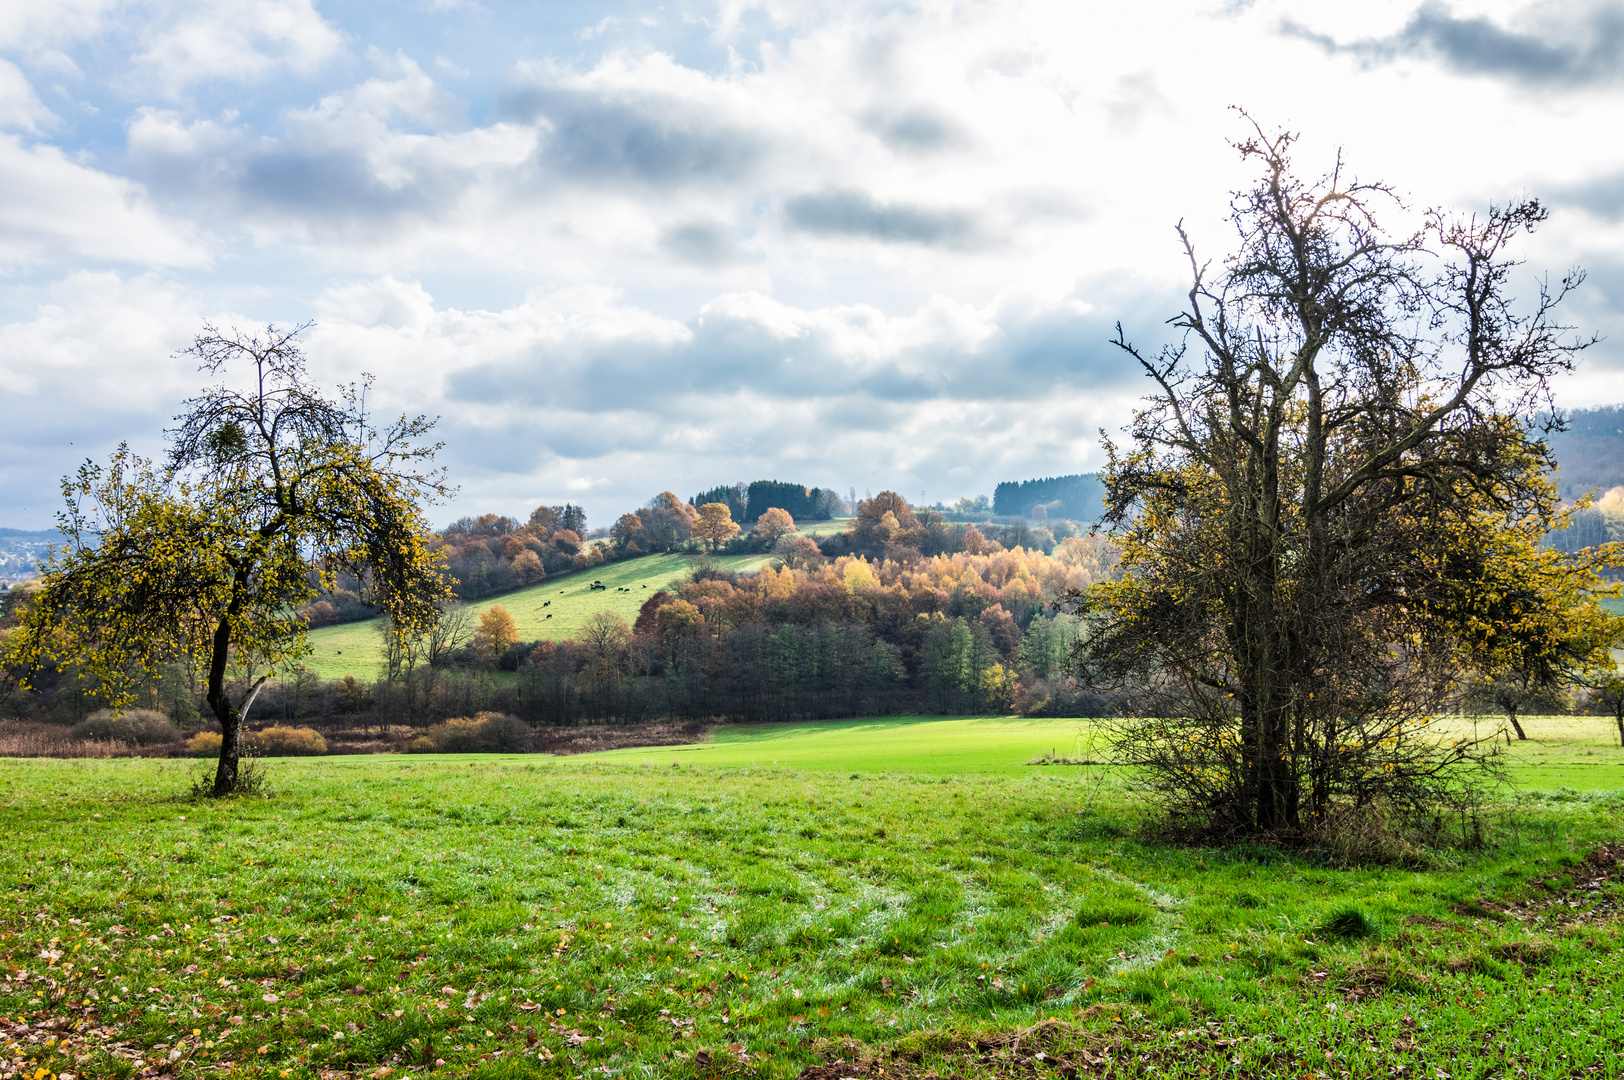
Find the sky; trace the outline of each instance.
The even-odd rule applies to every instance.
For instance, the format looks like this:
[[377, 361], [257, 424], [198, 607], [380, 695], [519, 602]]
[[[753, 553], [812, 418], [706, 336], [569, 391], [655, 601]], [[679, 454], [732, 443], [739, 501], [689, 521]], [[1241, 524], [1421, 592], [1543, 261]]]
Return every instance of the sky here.
[[1624, 399], [1624, 3], [1097, 3], [1093, 2], [877, 3], [422, 0], [44, 0], [0, 6], [0, 527], [49, 528], [63, 475], [125, 441], [149, 455], [201, 375], [177, 355], [203, 327], [314, 323], [303, 338], [313, 378], [326, 387], [373, 375], [375, 409], [436, 415], [456, 500], [431, 510], [432, 521], [574, 501], [599, 526], [668, 488], [685, 497], [719, 484], [770, 478], [933, 502], [990, 493], [998, 482], [1093, 470], [1148, 384], [1109, 340], [1118, 321], [1133, 340], [1158, 347], [1188, 285], [1174, 225], [1184, 221], [1202, 254], [1218, 261], [1233, 243], [1227, 193], [1249, 182], [1230, 143], [1248, 133], [1232, 106], [1299, 134], [1299, 169], [1317, 175], [1341, 156], [1358, 177], [1393, 183], [1412, 204], [1472, 212], [1532, 194], [1551, 205], [1551, 221], [1524, 245], [1519, 291], [1579, 264], [1590, 274], [1567, 316], [1604, 340], [1555, 390], [1569, 408]]

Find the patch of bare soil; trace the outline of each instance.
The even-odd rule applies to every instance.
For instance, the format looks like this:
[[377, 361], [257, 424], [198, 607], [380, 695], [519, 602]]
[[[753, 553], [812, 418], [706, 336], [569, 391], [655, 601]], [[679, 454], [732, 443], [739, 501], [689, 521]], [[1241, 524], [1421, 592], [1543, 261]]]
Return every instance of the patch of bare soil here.
[[[820, 1044], [813, 1051], [827, 1062], [804, 1068], [796, 1080], [942, 1080], [946, 1077], [965, 1076], [996, 1078], [1062, 1077], [1066, 1080], [1108, 1069], [1124, 1040], [1050, 1017], [1030, 1027], [1004, 1032], [983, 1032], [968, 1036], [929, 1032], [917, 1034], [895, 1049], [874, 1050], [850, 1041]], [[1102, 1010], [1096, 1006], [1081, 1015], [1091, 1018]]]
[[600, 726], [565, 728], [539, 728], [532, 734], [536, 751], [563, 756], [626, 748], [684, 745], [705, 741], [707, 728], [701, 723], [689, 721], [618, 726]]

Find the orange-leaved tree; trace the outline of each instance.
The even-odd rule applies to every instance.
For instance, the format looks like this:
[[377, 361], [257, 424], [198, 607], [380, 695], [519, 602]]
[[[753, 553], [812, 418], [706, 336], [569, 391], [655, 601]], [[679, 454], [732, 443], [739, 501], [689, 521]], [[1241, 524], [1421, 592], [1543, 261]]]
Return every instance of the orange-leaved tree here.
[[705, 542], [713, 553], [719, 544], [731, 538], [741, 530], [732, 519], [730, 509], [725, 503], [714, 502], [702, 505], [698, 509], [696, 518], [692, 526], [692, 535]]
[[754, 535], [761, 540], [763, 546], [770, 548], [775, 545], [780, 538], [796, 531], [796, 524], [787, 510], [772, 506], [762, 513], [754, 528]]
[[478, 628], [475, 633], [475, 642], [478, 647], [490, 653], [493, 659], [499, 658], [505, 650], [519, 641], [519, 636], [514, 618], [507, 610], [499, 605], [493, 605], [480, 616]]

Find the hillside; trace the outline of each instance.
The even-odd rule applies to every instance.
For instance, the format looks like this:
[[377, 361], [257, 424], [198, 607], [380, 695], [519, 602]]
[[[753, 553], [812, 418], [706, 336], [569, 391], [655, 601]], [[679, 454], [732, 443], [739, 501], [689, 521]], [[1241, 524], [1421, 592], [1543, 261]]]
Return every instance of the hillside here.
[[[482, 599], [467, 605], [476, 617], [495, 604], [513, 614], [521, 640], [562, 639], [575, 634], [595, 612], [611, 611], [632, 623], [644, 601], [655, 591], [686, 575], [698, 558], [684, 555], [652, 555], [610, 564], [506, 594]], [[340, 678], [346, 675], [369, 679], [377, 677], [384, 658], [378, 619], [321, 628], [310, 633], [311, 652], [304, 665], [323, 678]], [[753, 570], [769, 561], [767, 555], [753, 556], [717, 556], [715, 563], [735, 571]], [[593, 581], [602, 581], [606, 590], [591, 590]]]
[[1572, 499], [1592, 490], [1605, 490], [1624, 483], [1624, 406], [1613, 405], [1573, 411], [1568, 417], [1568, 430], [1545, 436], [1559, 461], [1558, 483], [1564, 499]]
[[[996, 485], [993, 501], [993, 513], [1003, 516], [1063, 519], [1083, 522], [1096, 520], [1103, 511], [1104, 488], [1097, 473], [1086, 473], [1016, 482], [1008, 481]], [[1042, 513], [1034, 513], [1034, 508], [1043, 507]]]

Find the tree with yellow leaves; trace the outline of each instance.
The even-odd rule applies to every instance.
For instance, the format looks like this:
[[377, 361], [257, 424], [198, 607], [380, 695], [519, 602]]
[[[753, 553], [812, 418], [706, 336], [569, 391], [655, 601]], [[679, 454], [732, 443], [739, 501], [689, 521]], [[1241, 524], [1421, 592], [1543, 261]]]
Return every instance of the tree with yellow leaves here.
[[474, 635], [476, 646], [490, 654], [493, 660], [499, 659], [504, 650], [519, 642], [519, 636], [514, 618], [508, 611], [499, 605], [493, 605], [480, 616], [478, 628]]
[[692, 535], [707, 543], [709, 550], [714, 552], [719, 544], [731, 538], [741, 530], [732, 519], [730, 509], [725, 503], [714, 502], [702, 505], [698, 509], [696, 518], [692, 526]]
[[[46, 665], [74, 664], [94, 677], [111, 706], [126, 706], [148, 674], [174, 661], [187, 661], [205, 673], [208, 703], [223, 732], [212, 794], [228, 795], [239, 788], [243, 719], [268, 676], [291, 665], [307, 651], [305, 620], [297, 613], [344, 570], [360, 576], [397, 636], [416, 637], [431, 628], [450, 589], [430, 554], [420, 504], [450, 494], [442, 473], [430, 464], [440, 445], [423, 441], [434, 421], [404, 416], [379, 428], [365, 409], [366, 384], [343, 387], [333, 401], [310, 386], [298, 337], [306, 327], [226, 333], [208, 324], [185, 354], [210, 375], [242, 372], [239, 385], [216, 384], [185, 403], [161, 467], [120, 446], [106, 467], [88, 462], [62, 484], [68, 507], [58, 518], [67, 543], [48, 566], [18, 629], [5, 641], [5, 663], [24, 686]], [[227, 667], [250, 672], [242, 690], [228, 688]]]
[[1456, 618], [1465, 628], [1465, 642], [1479, 680], [1474, 693], [1499, 705], [1518, 741], [1528, 738], [1518, 716], [1527, 706], [1572, 685], [1606, 686], [1618, 669], [1611, 652], [1624, 644], [1624, 617], [1613, 615], [1599, 603], [1601, 597], [1618, 594], [1619, 586], [1605, 582], [1601, 573], [1624, 562], [1624, 544], [1610, 543], [1572, 553], [1540, 546], [1543, 535], [1528, 523], [1509, 527], [1487, 520], [1476, 523], [1472, 552], [1481, 569], [1469, 577], [1472, 587], [1458, 598]]

